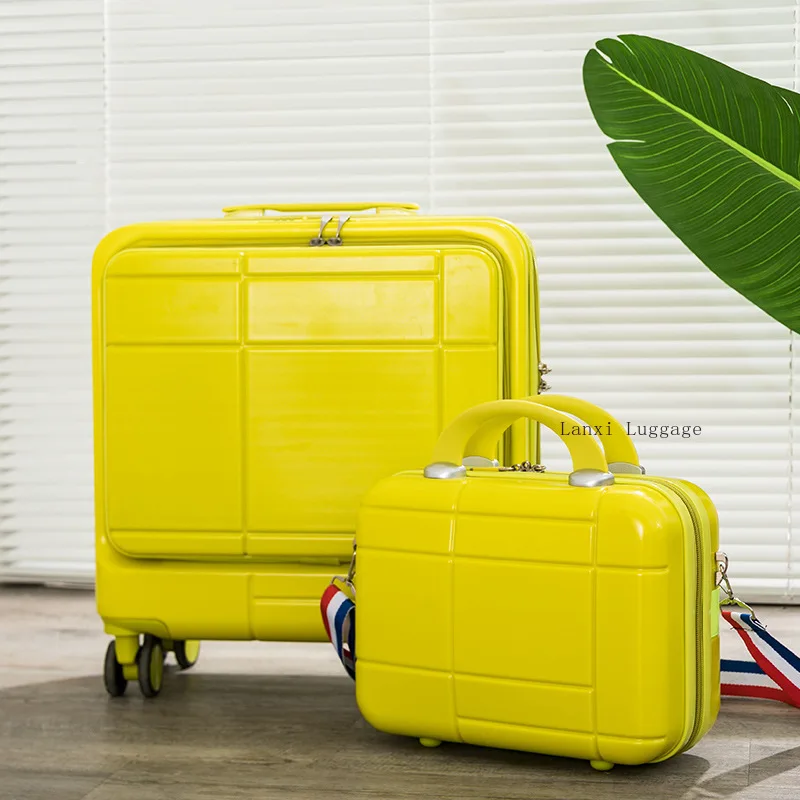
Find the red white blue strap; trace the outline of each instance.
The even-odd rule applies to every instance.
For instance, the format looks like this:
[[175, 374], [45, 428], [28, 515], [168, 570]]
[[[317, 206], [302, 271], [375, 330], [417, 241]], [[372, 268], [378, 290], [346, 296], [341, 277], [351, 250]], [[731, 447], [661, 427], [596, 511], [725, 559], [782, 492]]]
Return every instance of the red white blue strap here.
[[321, 609], [323, 621], [327, 635], [344, 667], [351, 678], [355, 679], [355, 605], [345, 592], [332, 582], [324, 592], [321, 601]]
[[721, 610], [722, 615], [739, 635], [754, 661], [721, 659], [721, 691], [723, 695], [775, 700], [800, 708], [800, 658], [770, 634], [749, 609], [734, 605], [722, 605]]

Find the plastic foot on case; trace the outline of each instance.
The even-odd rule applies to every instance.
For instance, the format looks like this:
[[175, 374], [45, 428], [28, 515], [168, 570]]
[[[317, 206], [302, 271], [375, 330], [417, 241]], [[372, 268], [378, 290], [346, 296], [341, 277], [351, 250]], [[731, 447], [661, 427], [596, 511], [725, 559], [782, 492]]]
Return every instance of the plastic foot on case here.
[[438, 740], [430, 738], [420, 738], [419, 741], [422, 746], [431, 748], [436, 747], [442, 744], [441, 740]]
[[594, 769], [598, 771], [607, 771], [611, 770], [614, 766], [614, 764], [610, 762], [599, 760], [590, 760], [590, 766]]

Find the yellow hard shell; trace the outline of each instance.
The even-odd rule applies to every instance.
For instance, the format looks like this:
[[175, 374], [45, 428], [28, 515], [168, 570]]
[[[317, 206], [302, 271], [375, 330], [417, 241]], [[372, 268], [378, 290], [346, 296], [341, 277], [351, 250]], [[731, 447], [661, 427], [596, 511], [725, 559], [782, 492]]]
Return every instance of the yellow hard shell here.
[[[716, 512], [706, 493], [686, 481], [642, 475], [633, 443], [562, 433], [572, 420], [563, 410], [589, 420], [607, 413], [583, 401], [555, 396], [541, 404], [534, 398], [485, 402], [461, 414], [442, 433], [424, 472], [403, 472], [378, 483], [362, 502], [358, 523], [356, 691], [359, 706], [367, 721], [387, 732], [418, 737], [428, 747], [443, 739], [588, 759], [596, 769], [664, 760], [694, 745], [712, 725], [719, 707], [718, 591], [715, 586], [718, 527]], [[557, 433], [570, 451], [574, 468], [571, 474], [538, 474], [459, 466], [466, 451], [485, 457], [492, 438], [518, 418], [535, 420]], [[609, 473], [608, 455], [617, 459], [618, 475]]]
[[[324, 639], [317, 600], [331, 577], [349, 559], [359, 501], [371, 484], [399, 470], [424, 464], [442, 428], [466, 408], [488, 399], [535, 393], [538, 382], [538, 311], [532, 248], [523, 234], [503, 220], [419, 216], [407, 213], [354, 214], [342, 228], [343, 245], [312, 247], [308, 243], [320, 234], [320, 207], [298, 208], [290, 216], [263, 217], [260, 207], [232, 209], [227, 219], [133, 225], [111, 233], [98, 245], [93, 264], [94, 397], [98, 608], [108, 631], [120, 637], [148, 633], [167, 639]], [[505, 458], [516, 461], [537, 457], [536, 427], [521, 421], [504, 441]], [[335, 236], [338, 214], [323, 234]]]
[[[583, 489], [567, 485], [567, 477], [474, 471], [462, 479], [430, 480], [417, 473], [403, 473], [379, 483], [364, 500], [358, 524], [358, 603], [357, 698], [362, 713], [377, 729], [396, 734], [569, 756], [605, 763], [637, 764], [665, 759], [693, 744], [712, 724], [719, 706], [718, 638], [712, 637], [713, 564], [705, 564], [702, 593], [703, 622], [697, 630], [693, 528], [686, 509], [655, 479], [619, 477], [613, 486]], [[713, 560], [717, 525], [701, 509], [704, 495], [698, 491], [696, 512], [701, 515], [705, 560]], [[696, 683], [698, 671], [702, 672], [703, 704], [697, 709]]]

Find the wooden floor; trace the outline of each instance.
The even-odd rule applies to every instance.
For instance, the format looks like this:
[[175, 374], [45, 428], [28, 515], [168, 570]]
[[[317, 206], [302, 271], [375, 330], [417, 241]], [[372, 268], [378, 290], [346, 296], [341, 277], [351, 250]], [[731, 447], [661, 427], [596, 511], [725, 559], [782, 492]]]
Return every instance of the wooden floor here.
[[[161, 697], [144, 701], [134, 686], [124, 698], [112, 700], [105, 695], [99, 674], [105, 644], [90, 593], [0, 588], [0, 800], [232, 800], [394, 798], [597, 800], [648, 800], [720, 798], [735, 800], [800, 800], [800, 711], [775, 703], [726, 699], [717, 727], [698, 747], [666, 764], [596, 773], [584, 762], [453, 745], [427, 751], [412, 740], [377, 733], [361, 720], [354, 702], [352, 682], [342, 674], [328, 645], [273, 645], [249, 643], [206, 643], [199, 664], [190, 673], [169, 672]], [[800, 650], [800, 609], [763, 608], [762, 615], [772, 631]], [[734, 634], [723, 636], [723, 651], [738, 652]]]

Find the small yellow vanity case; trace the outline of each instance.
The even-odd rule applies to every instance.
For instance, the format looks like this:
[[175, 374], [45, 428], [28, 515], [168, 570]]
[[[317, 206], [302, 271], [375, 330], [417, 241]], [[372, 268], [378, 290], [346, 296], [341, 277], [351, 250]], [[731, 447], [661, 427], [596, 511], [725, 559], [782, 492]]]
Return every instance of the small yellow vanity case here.
[[[552, 397], [482, 403], [457, 418], [440, 436], [432, 461], [424, 470], [400, 473], [377, 484], [363, 500], [357, 529], [357, 591], [356, 690], [359, 707], [372, 726], [390, 733], [417, 737], [430, 747], [443, 740], [587, 759], [598, 769], [664, 760], [693, 746], [712, 725], [719, 707], [718, 591], [715, 582], [718, 529], [715, 509], [705, 492], [685, 481], [644, 476], [633, 446], [621, 425], [600, 409], [573, 398]], [[494, 440], [518, 417], [532, 419], [556, 431], [570, 450], [574, 471], [568, 475], [463, 467], [463, 456], [491, 459]], [[602, 427], [603, 437], [575, 434], [576, 419]]]
[[[317, 599], [330, 579], [350, 557], [359, 500], [377, 480], [424, 459], [447, 422], [477, 402], [537, 392], [540, 381], [536, 284], [531, 244], [517, 228], [498, 219], [419, 216], [411, 204], [340, 204], [230, 207], [220, 219], [134, 225], [111, 232], [98, 246], [93, 263], [93, 314], [96, 498], [97, 604], [107, 632], [115, 637], [106, 654], [105, 679], [109, 693], [118, 696], [133, 679], [148, 697], [160, 691], [164, 651], [172, 649], [182, 668], [195, 662], [199, 639], [324, 640]], [[536, 455], [535, 425], [518, 424], [505, 441], [506, 455], [515, 461]]]

